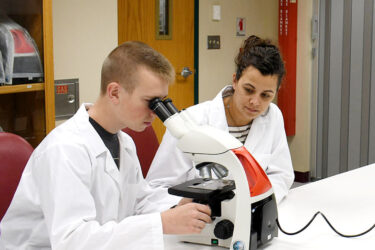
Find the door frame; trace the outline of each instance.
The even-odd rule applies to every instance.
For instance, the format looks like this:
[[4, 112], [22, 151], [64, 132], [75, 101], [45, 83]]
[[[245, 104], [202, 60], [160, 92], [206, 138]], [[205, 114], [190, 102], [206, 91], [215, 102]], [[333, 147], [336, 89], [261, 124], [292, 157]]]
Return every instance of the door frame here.
[[194, 73], [194, 104], [197, 104], [199, 99], [199, 76], [198, 78], [199, 70], [199, 0], [194, 0]]

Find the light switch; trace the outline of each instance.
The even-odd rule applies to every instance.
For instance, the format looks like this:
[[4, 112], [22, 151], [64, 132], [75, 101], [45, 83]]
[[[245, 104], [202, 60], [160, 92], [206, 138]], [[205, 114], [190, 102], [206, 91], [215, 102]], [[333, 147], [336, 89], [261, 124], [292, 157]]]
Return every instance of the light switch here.
[[216, 21], [217, 21], [221, 20], [221, 6], [219, 5], [213, 5], [212, 19]]
[[220, 49], [220, 36], [218, 35], [214, 35], [212, 36], [208, 36], [207, 43], [207, 49]]

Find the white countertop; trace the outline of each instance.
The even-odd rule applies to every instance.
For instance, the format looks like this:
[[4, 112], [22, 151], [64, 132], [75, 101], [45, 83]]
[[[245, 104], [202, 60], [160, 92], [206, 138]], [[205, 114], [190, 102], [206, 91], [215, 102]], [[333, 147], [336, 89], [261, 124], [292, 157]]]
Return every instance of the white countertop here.
[[[296, 231], [303, 227], [317, 211], [323, 212], [333, 226], [339, 231], [344, 234], [357, 234], [366, 230], [375, 224], [375, 164], [364, 167], [341, 174], [315, 182], [307, 184], [291, 190], [288, 195], [278, 206], [279, 219], [281, 226], [285, 231], [292, 232]], [[328, 225], [319, 214], [314, 221], [306, 230], [299, 234], [294, 236], [288, 236], [279, 231], [279, 236], [273, 239], [270, 244], [262, 247], [261, 249], [272, 250], [302, 250], [307, 249], [316, 250], [351, 249], [366, 250], [375, 249], [375, 229], [363, 236], [355, 238], [344, 238], [336, 234]], [[164, 241], [166, 250], [180, 250], [199, 249], [203, 250], [224, 249], [219, 247], [204, 246], [195, 244], [183, 243], [179, 242], [175, 236], [165, 236]]]

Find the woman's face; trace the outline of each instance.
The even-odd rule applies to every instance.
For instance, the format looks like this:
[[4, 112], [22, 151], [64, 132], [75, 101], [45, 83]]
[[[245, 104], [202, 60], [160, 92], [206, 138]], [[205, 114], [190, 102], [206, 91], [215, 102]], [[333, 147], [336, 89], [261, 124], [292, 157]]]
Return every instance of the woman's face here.
[[236, 74], [233, 75], [233, 85], [234, 91], [232, 103], [234, 107], [233, 111], [235, 118], [237, 124], [241, 126], [250, 123], [254, 119], [261, 115], [268, 109], [269, 105], [275, 96], [277, 89], [278, 75], [269, 75], [265, 76], [261, 74], [259, 70], [252, 66], [249, 66], [244, 70], [240, 79], [236, 81]]

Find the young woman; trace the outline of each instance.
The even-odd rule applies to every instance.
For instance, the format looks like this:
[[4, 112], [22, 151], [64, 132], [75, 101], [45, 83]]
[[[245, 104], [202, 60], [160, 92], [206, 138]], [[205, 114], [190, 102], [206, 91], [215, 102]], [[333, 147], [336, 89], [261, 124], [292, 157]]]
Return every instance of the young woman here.
[[[187, 111], [201, 125], [206, 124], [227, 131], [241, 141], [248, 150], [257, 160], [267, 174], [271, 182], [278, 202], [286, 195], [294, 179], [294, 174], [285, 132], [282, 114], [278, 107], [272, 102], [279, 88], [285, 72], [284, 66], [280, 52], [276, 46], [256, 36], [250, 36], [244, 42], [235, 60], [236, 71], [233, 75], [232, 85], [224, 87], [213, 100], [190, 107]], [[200, 176], [192, 163], [176, 146], [177, 140], [167, 131], [156, 154], [146, 179], [152, 187], [166, 188]]]

